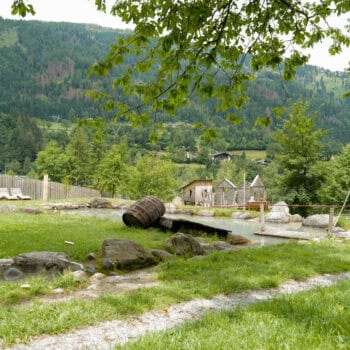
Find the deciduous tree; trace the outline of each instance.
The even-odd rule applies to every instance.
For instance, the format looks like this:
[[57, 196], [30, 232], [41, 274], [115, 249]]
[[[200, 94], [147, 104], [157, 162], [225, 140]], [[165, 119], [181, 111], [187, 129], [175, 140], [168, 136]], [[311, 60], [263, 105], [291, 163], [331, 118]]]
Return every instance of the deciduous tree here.
[[[136, 103], [132, 106], [120, 102], [105, 94], [95, 93], [93, 97], [104, 99], [109, 110], [114, 111], [116, 118], [128, 117], [136, 124], [148, 120], [151, 113], [162, 111], [173, 115], [178, 107], [187, 103], [188, 96], [194, 91], [204, 98], [216, 98], [218, 102], [218, 109], [227, 112], [227, 119], [234, 123], [239, 122], [241, 117], [235, 112], [248, 100], [245, 90], [246, 84], [254, 78], [254, 71], [266, 68], [276, 69], [283, 63], [283, 77], [288, 80], [294, 78], [295, 68], [307, 62], [309, 57], [301, 50], [312, 47], [327, 37], [331, 39], [330, 54], [337, 54], [345, 47], [350, 47], [350, 39], [347, 31], [330, 25], [328, 19], [334, 15], [339, 16], [350, 13], [350, 2], [346, 0], [319, 0], [303, 1], [281, 0], [202, 0], [184, 1], [162, 0], [117, 0], [111, 8], [111, 13], [120, 17], [124, 22], [134, 24], [134, 30], [128, 38], [120, 38], [110, 46], [110, 52], [104, 60], [94, 65], [91, 72], [103, 77], [116, 66], [124, 64], [123, 73], [114, 80], [113, 86], [121, 88], [125, 94], [134, 95]], [[11, 11], [24, 17], [28, 13], [35, 14], [29, 0], [14, 0]], [[106, 0], [95, 0], [98, 9], [106, 12]], [[136, 64], [128, 65], [128, 55], [136, 55], [140, 57]], [[153, 78], [146, 83], [140, 77], [143, 73], [152, 72]], [[259, 122], [266, 123], [270, 120], [264, 116]]]

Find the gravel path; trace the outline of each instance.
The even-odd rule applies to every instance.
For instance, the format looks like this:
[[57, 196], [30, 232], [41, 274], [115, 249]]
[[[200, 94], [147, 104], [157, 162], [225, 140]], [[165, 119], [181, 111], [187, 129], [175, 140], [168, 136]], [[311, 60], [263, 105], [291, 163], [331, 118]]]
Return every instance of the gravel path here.
[[346, 279], [350, 279], [350, 272], [346, 272], [335, 275], [326, 274], [313, 277], [301, 282], [292, 280], [284, 283], [278, 288], [255, 291], [251, 291], [229, 295], [220, 295], [210, 299], [197, 299], [192, 301], [174, 305], [162, 311], [147, 312], [137, 317], [124, 321], [117, 320], [103, 323], [57, 336], [42, 336], [28, 344], [18, 344], [5, 350], [93, 350], [101, 350], [112, 349], [115, 344], [122, 344], [141, 336], [149, 332], [155, 332], [173, 327], [181, 324], [187, 321], [197, 319], [205, 312], [212, 310], [226, 310], [231, 309], [240, 305], [246, 305], [273, 298], [278, 295], [291, 294], [316, 288], [330, 286], [338, 282]]

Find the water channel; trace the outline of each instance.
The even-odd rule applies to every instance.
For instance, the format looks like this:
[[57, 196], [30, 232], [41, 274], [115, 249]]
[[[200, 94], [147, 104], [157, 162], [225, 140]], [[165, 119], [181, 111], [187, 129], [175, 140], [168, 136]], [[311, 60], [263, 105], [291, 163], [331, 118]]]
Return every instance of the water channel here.
[[[211, 217], [191, 216], [178, 214], [174, 215], [166, 214], [165, 217], [176, 218], [180, 218], [204, 224], [218, 228], [227, 229], [231, 231], [235, 234], [239, 234], [263, 245], [276, 244], [289, 241], [285, 238], [281, 238], [255, 235], [254, 232], [258, 232], [260, 227], [259, 220], [260, 219], [246, 220], [233, 219], [225, 217]], [[84, 208], [84, 209], [66, 210], [62, 211], [67, 214], [72, 214], [84, 216], [94, 216], [99, 218], [103, 218], [119, 222], [122, 221], [123, 210], [109, 209], [91, 209]], [[303, 227], [301, 223], [281, 224], [269, 224], [265, 226], [267, 232], [270, 228], [273, 230], [280, 229], [294, 231], [303, 231], [311, 233], [315, 236], [324, 235], [325, 231], [320, 229], [315, 229], [308, 227]]]

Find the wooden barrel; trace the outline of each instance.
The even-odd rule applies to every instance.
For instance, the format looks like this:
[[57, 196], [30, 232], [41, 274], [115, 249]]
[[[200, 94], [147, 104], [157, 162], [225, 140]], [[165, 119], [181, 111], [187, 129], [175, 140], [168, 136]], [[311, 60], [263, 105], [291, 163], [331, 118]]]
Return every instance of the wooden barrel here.
[[128, 226], [132, 226], [146, 228], [150, 227], [154, 223], [165, 213], [165, 206], [157, 197], [153, 196], [146, 196], [135, 203], [126, 210], [122, 217], [124, 223]]

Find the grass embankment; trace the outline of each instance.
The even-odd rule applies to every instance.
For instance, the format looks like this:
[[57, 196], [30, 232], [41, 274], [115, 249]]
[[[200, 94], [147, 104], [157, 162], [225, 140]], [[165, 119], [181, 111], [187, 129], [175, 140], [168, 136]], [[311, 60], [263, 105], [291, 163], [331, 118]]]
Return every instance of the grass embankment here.
[[301, 293], [294, 295], [278, 297], [273, 300], [226, 312], [208, 313], [201, 319], [170, 330], [145, 336], [134, 342], [128, 343], [115, 349], [152, 349], [165, 350], [189, 349], [193, 350], [214, 349], [226, 350], [237, 349], [328, 349], [349, 349], [350, 339], [350, 301], [349, 297], [350, 281], [345, 281], [335, 286]]
[[[169, 236], [158, 230], [146, 230], [130, 228], [121, 223], [92, 217], [86, 217], [75, 215], [62, 215], [58, 213], [33, 215], [17, 213], [0, 213], [0, 258], [5, 258], [12, 257], [21, 253], [36, 251], [51, 251], [64, 252], [68, 254], [73, 261], [85, 261], [88, 253], [100, 251], [103, 240], [110, 237], [130, 239], [142, 245], [146, 249], [162, 247], [164, 239]], [[74, 242], [74, 245], [68, 245], [64, 243], [66, 241]]]
[[[96, 324], [101, 321], [125, 317], [154, 309], [160, 309], [175, 303], [192, 299], [198, 297], [209, 297], [221, 293], [229, 293], [241, 291], [253, 288], [267, 288], [274, 287], [289, 279], [302, 279], [316, 274], [327, 273], [334, 273], [350, 269], [350, 243], [336, 244], [329, 241], [323, 244], [301, 245], [293, 243], [276, 246], [272, 246], [255, 249], [251, 248], [232, 252], [218, 252], [198, 260], [192, 260], [174, 259], [158, 266], [159, 277], [163, 282], [162, 286], [146, 289], [142, 289], [117, 295], [104, 295], [95, 300], [73, 300], [56, 304], [51, 304], [36, 302], [32, 306], [20, 305], [0, 305], [0, 334], [6, 344], [11, 344], [23, 341], [28, 341], [31, 337], [43, 334], [58, 334], [79, 327]], [[153, 232], [147, 230], [144, 234], [146, 241]], [[50, 241], [55, 239], [51, 236]]]

